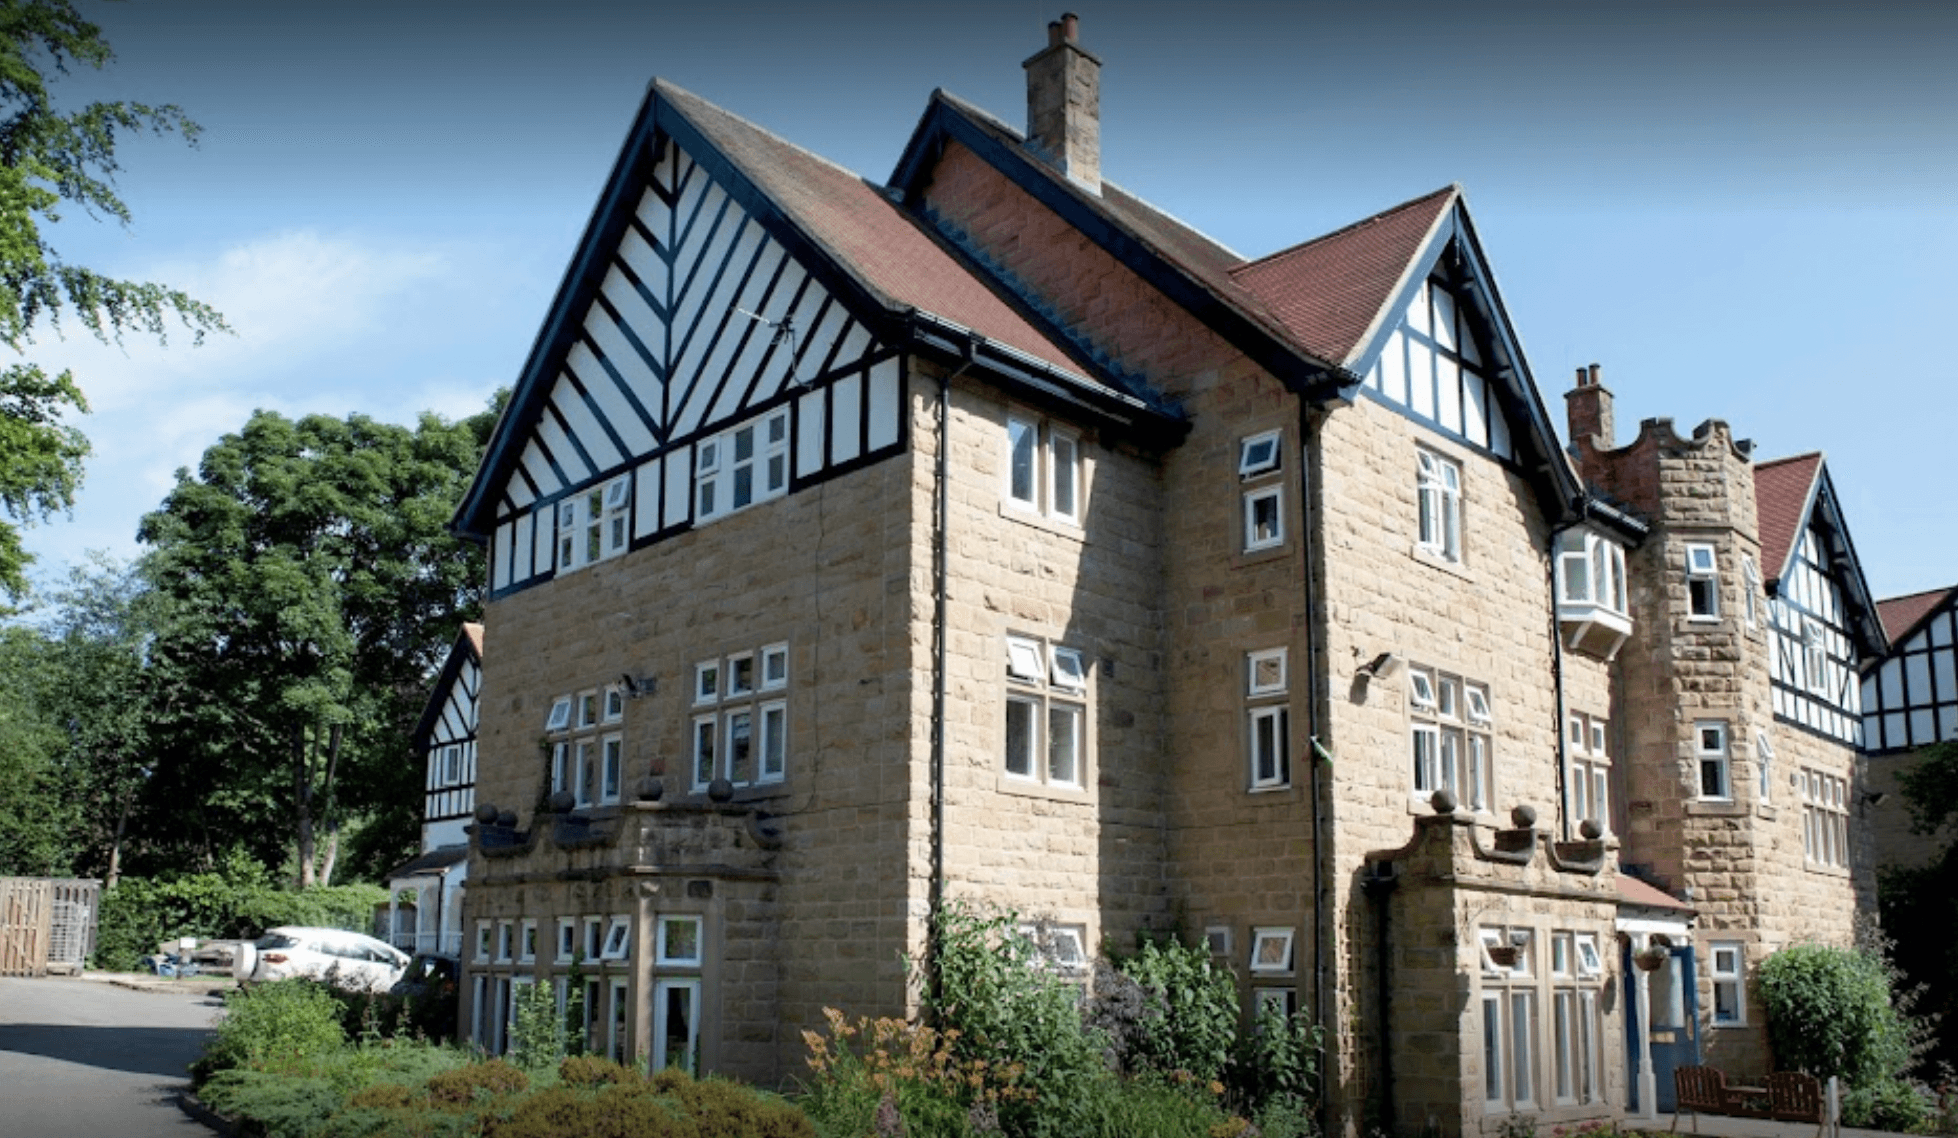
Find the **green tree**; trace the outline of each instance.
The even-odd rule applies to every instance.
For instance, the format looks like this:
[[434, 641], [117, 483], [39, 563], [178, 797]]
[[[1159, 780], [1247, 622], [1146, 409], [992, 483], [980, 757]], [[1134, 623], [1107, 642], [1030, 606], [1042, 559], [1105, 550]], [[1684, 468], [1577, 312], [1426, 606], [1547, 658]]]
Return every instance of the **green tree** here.
[[[220, 313], [180, 291], [160, 284], [116, 279], [64, 260], [42, 234], [43, 223], [59, 221], [64, 203], [126, 226], [131, 213], [115, 190], [118, 138], [134, 131], [180, 136], [193, 145], [199, 128], [177, 106], [98, 101], [72, 111], [57, 110], [48, 87], [49, 74], [64, 75], [72, 63], [102, 69], [114, 58], [98, 27], [83, 18], [67, 0], [0, 0], [0, 341], [21, 356], [42, 323], [59, 331], [64, 308], [99, 340], [119, 342], [129, 330], [165, 338], [172, 315], [199, 341], [207, 330], [227, 330]], [[79, 430], [62, 422], [68, 412], [86, 413], [88, 403], [68, 371], [52, 376], [25, 360], [0, 369], [0, 590], [17, 599], [25, 592], [28, 560], [18, 529], [72, 507], [89, 444]]]
[[149, 649], [155, 798], [172, 806], [168, 824], [186, 832], [203, 858], [244, 835], [269, 866], [290, 859], [302, 887], [332, 879], [344, 821], [370, 822], [368, 872], [414, 848], [423, 767], [406, 749], [429, 682], [461, 621], [477, 616], [485, 562], [480, 548], [451, 536], [445, 528], [475, 469], [498, 405], [457, 424], [426, 414], [412, 430], [356, 415], [344, 420], [315, 415], [295, 421], [265, 410], [207, 450], [196, 473], [179, 471], [175, 488], [141, 524], [138, 538], [149, 546], [142, 568], [157, 598], [158, 632]]
[[15, 626], [0, 628], [0, 875], [61, 876], [68, 874], [78, 850], [79, 802], [67, 789], [63, 758], [68, 745], [58, 719], [50, 712], [48, 695], [55, 649], [36, 629]]
[[1924, 748], [1902, 762], [1898, 782], [1917, 833], [1945, 839], [1934, 855], [1922, 865], [1886, 868], [1880, 880], [1880, 915], [1883, 928], [1896, 939], [1893, 957], [1908, 983], [1920, 989], [1916, 1010], [1934, 1019], [1932, 1046], [1920, 1070], [1928, 1073], [1942, 1063], [1958, 1066], [1958, 894], [1952, 887], [1958, 880], [1958, 741], [1946, 741]]

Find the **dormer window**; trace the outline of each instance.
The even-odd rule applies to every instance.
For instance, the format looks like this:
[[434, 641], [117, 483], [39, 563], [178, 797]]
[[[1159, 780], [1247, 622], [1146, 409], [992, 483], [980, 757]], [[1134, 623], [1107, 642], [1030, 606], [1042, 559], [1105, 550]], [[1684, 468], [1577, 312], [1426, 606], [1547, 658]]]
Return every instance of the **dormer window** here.
[[1558, 618], [1568, 647], [1609, 661], [1632, 631], [1628, 605], [1625, 548], [1586, 526], [1566, 530], [1558, 540], [1556, 564]]

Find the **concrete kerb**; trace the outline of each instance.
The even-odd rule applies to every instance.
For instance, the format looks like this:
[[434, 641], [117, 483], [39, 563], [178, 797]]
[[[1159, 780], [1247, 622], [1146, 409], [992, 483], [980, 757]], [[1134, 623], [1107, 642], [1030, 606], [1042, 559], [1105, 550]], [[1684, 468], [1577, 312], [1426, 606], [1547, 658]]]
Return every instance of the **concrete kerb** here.
[[[1679, 1134], [1697, 1134], [1718, 1138], [1815, 1138], [1818, 1129], [1814, 1124], [1787, 1122], [1734, 1116], [1702, 1114], [1697, 1116], [1687, 1115], [1680, 1119]], [[1669, 1132], [1674, 1115], [1662, 1112], [1658, 1117], [1627, 1117], [1621, 1124], [1621, 1128], [1659, 1133]], [[1841, 1127], [1834, 1132], [1833, 1138], [1897, 1138], [1897, 1132]]]

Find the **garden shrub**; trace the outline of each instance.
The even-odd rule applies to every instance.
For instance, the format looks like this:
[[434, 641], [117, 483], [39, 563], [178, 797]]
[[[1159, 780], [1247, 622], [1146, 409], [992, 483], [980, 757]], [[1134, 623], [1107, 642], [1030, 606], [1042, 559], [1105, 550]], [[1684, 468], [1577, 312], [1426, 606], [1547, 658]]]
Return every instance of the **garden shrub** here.
[[1842, 1096], [1841, 1119], [1844, 1126], [1902, 1133], [1925, 1131], [1934, 1118], [1934, 1105], [1928, 1093], [1908, 1081], [1898, 1078], [1886, 1078], [1864, 1086], [1853, 1087]]
[[1874, 952], [1817, 945], [1796, 945], [1773, 954], [1760, 966], [1759, 987], [1768, 1017], [1769, 1039], [1780, 1067], [1802, 1070], [1823, 1079], [1836, 1075], [1850, 1088], [1867, 1088], [1906, 1071], [1911, 1059], [1908, 1027], [1893, 1005], [1889, 978], [1882, 960]]
[[1019, 1063], [994, 1063], [980, 1057], [958, 1058], [953, 1053], [961, 1033], [893, 1018], [848, 1020], [839, 1010], [825, 1009], [829, 1035], [803, 1031], [811, 1074], [801, 1099], [803, 1109], [825, 1134], [854, 1137], [876, 1131], [881, 1112], [886, 1133], [901, 1124], [909, 1138], [932, 1138], [989, 1132], [973, 1119], [988, 1122], [997, 1131], [1001, 1103], [1028, 1102], [1033, 1093], [1019, 1083], [1024, 1069]]
[[192, 1066], [193, 1081], [200, 1085], [217, 1072], [238, 1068], [291, 1072], [310, 1063], [321, 1054], [343, 1047], [347, 1040], [341, 1026], [341, 1005], [324, 987], [303, 980], [287, 980], [231, 991], [225, 996], [225, 1010], [201, 1056]]
[[620, 1064], [605, 1058], [592, 1056], [569, 1056], [559, 1063], [559, 1080], [562, 1085], [585, 1087], [629, 1082], [637, 1077], [634, 1071]]
[[504, 1118], [485, 1118], [484, 1138], [770, 1138], [815, 1138], [815, 1130], [800, 1110], [776, 1097], [742, 1085], [718, 1079], [694, 1080], [682, 1070], [670, 1069], [648, 1080], [627, 1071], [628, 1079], [587, 1086], [560, 1084], [524, 1098]]
[[556, 1065], [567, 1053], [569, 1031], [557, 1012], [554, 992], [548, 984], [532, 983], [519, 986], [515, 999], [510, 1034], [512, 1064], [527, 1070], [536, 1070]]
[[[1323, 1029], [1311, 1023], [1303, 1011], [1288, 1016], [1273, 1006], [1261, 1007], [1250, 1032], [1241, 1039], [1233, 1072], [1238, 1099], [1259, 1122], [1260, 1131], [1282, 1133], [1287, 1126], [1302, 1134], [1312, 1129], [1308, 1120], [1300, 1130], [1294, 1119], [1310, 1120], [1317, 1097], [1318, 1060], [1323, 1048]], [[1267, 1115], [1272, 1129], [1267, 1131]]]
[[222, 1115], [250, 1121], [244, 1133], [261, 1132], [268, 1138], [306, 1138], [344, 1102], [345, 1092], [324, 1077], [281, 1071], [239, 1067], [213, 1073], [197, 1090], [202, 1101]]
[[490, 1059], [443, 1072], [429, 1079], [426, 1085], [430, 1100], [435, 1103], [465, 1106], [472, 1104], [481, 1096], [488, 1097], [517, 1093], [528, 1089], [530, 1081], [523, 1070], [501, 1059]]
[[1145, 994], [1146, 1010], [1129, 1040], [1123, 1066], [1146, 1068], [1166, 1073], [1181, 1070], [1204, 1082], [1220, 1079], [1231, 1059], [1240, 1016], [1235, 978], [1214, 965], [1207, 951], [1172, 942], [1145, 941], [1137, 953], [1117, 963], [1116, 971], [1139, 986]]

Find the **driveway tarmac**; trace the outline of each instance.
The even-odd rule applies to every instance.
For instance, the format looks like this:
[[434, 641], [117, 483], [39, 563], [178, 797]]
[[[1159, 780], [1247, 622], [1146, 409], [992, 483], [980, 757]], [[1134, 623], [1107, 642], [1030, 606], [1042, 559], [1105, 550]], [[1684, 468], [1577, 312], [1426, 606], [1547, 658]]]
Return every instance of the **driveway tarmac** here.
[[43, 979], [0, 978], [0, 1134], [22, 1138], [207, 1138], [210, 1131], [180, 1112], [173, 1093], [188, 1084], [187, 1065], [196, 1058], [222, 1005], [203, 985], [187, 991], [135, 991], [94, 980], [52, 977]]

